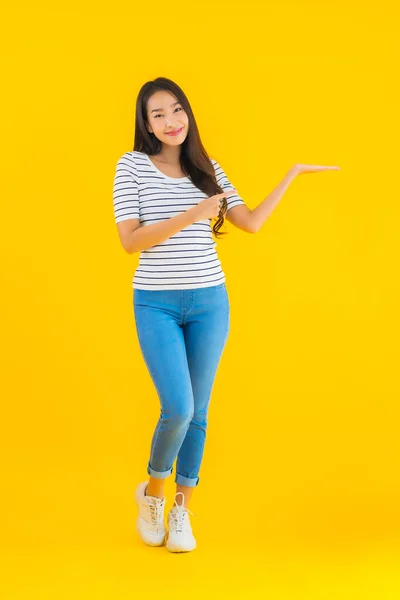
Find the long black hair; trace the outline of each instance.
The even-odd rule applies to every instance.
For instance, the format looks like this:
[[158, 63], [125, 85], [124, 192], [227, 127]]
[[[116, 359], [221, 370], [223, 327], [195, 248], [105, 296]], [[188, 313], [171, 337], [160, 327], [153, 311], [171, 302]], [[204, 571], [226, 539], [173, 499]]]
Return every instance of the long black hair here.
[[[152, 94], [160, 90], [169, 92], [180, 102], [188, 117], [189, 123], [188, 133], [185, 140], [181, 145], [180, 163], [182, 171], [191, 179], [192, 183], [209, 197], [224, 191], [217, 183], [214, 167], [202, 143], [194, 115], [187, 97], [181, 88], [173, 81], [164, 77], [159, 77], [154, 80], [146, 82], [141, 88], [137, 97], [136, 108], [134, 146], [133, 150], [145, 153], [149, 155], [156, 155], [161, 151], [162, 143], [157, 137], [146, 128], [147, 119], [147, 103]], [[227, 210], [227, 201], [224, 197], [217, 220], [212, 229], [217, 238], [228, 233], [219, 231], [224, 222], [224, 217]]]

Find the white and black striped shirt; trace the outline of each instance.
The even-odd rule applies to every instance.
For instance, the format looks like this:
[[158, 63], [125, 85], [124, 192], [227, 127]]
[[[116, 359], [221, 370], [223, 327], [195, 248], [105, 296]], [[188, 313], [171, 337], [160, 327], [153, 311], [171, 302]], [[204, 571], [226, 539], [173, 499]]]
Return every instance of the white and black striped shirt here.
[[[204, 219], [196, 222], [183, 229], [163, 242], [140, 252], [139, 263], [133, 277], [132, 287], [144, 290], [165, 290], [200, 288], [221, 284], [226, 280], [216, 250], [216, 243], [212, 235], [211, 219]], [[115, 223], [130, 219], [139, 218], [141, 226], [146, 226], [175, 216], [191, 208], [207, 197], [188, 177], [172, 178], [161, 172], [152, 162], [147, 154], [137, 151], [128, 151], [118, 160], [114, 179], [113, 196]], [[217, 181], [223, 190], [233, 188], [233, 186], [216, 160], [210, 159], [214, 167]], [[244, 203], [241, 197], [236, 194], [227, 197], [228, 209]]]

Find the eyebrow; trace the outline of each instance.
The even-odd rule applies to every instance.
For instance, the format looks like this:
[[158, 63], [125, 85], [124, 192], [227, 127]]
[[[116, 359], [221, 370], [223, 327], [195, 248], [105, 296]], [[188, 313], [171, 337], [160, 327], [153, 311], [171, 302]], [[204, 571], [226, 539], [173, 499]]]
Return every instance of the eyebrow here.
[[[155, 112], [158, 112], [163, 110], [162, 108], [156, 108], [158, 109], [153, 109], [152, 108], [151, 113]], [[176, 102], [170, 105], [172, 107], [176, 105], [176, 104], [180, 104], [179, 100], [178, 102], [177, 100]]]

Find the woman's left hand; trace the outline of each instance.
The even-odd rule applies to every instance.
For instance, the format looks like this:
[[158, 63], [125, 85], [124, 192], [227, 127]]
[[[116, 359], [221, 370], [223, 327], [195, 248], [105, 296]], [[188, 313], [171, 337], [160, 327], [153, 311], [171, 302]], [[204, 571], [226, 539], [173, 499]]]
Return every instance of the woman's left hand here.
[[336, 166], [324, 166], [318, 165], [302, 164], [298, 163], [291, 167], [290, 172], [294, 175], [298, 175], [306, 173], [311, 173], [323, 171], [340, 170], [340, 167]]

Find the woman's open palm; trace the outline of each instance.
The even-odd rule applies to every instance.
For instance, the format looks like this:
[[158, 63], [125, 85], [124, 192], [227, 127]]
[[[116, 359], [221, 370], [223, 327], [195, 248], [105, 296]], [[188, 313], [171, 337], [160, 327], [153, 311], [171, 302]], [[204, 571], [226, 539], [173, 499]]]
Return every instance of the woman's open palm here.
[[340, 170], [340, 167], [336, 166], [329, 166], [315, 165], [296, 163], [290, 170], [296, 175], [307, 173], [311, 173], [316, 172], [332, 170]]

